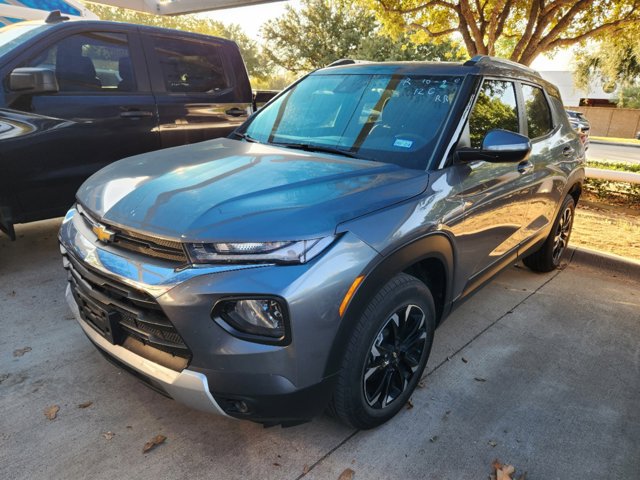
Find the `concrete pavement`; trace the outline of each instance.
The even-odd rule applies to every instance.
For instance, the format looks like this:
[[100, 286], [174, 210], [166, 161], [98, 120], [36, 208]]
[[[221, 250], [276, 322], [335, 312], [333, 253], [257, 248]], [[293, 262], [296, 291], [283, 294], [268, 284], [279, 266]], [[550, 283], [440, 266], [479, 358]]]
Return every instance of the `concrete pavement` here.
[[[326, 417], [290, 429], [272, 428], [210, 416], [187, 409], [159, 395], [106, 362], [89, 343], [69, 313], [63, 297], [65, 281], [55, 239], [59, 219], [18, 227], [19, 242], [0, 241], [0, 479], [60, 478], [213, 479], [336, 479], [346, 467], [355, 470], [355, 479], [438, 479], [487, 478], [494, 457], [514, 465], [531, 479], [640, 478], [640, 269], [633, 267], [610, 268], [608, 261], [595, 267], [589, 256], [578, 252], [565, 269], [541, 276], [518, 266], [507, 270], [448, 319], [437, 332], [425, 388], [415, 391], [412, 409], [406, 409], [390, 422], [374, 431], [355, 432]], [[143, 444], [159, 433], [167, 437], [166, 443], [143, 455]], [[56, 420], [46, 420], [42, 410], [54, 404], [61, 406]], [[12, 352], [26, 347], [32, 350], [16, 357]], [[93, 404], [81, 410], [77, 404], [89, 401]], [[116, 433], [109, 441], [103, 433]]]

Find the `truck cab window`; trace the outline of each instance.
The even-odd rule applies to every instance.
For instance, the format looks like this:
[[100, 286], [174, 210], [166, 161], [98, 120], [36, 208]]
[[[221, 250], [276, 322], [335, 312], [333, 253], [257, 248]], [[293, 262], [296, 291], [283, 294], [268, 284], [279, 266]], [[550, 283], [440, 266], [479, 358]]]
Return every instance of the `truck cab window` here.
[[222, 46], [218, 44], [159, 36], [153, 36], [155, 54], [160, 64], [166, 90], [171, 93], [217, 93], [230, 87], [230, 83], [226, 73], [221, 52]]
[[56, 73], [60, 92], [99, 92], [136, 91], [136, 84], [130, 59], [127, 36], [123, 34], [100, 32], [92, 32], [69, 36], [58, 42], [29, 61], [26, 66], [32, 67], [49, 68]]

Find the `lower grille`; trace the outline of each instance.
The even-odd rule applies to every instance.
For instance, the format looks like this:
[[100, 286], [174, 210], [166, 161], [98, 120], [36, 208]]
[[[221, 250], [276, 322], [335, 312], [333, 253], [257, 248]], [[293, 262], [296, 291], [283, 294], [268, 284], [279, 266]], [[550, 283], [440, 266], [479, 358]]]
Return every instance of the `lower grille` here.
[[[175, 328], [154, 298], [146, 293], [107, 277], [91, 268], [84, 265], [67, 253], [70, 287], [84, 320], [112, 343], [124, 346], [144, 356], [153, 356], [152, 360], [174, 370], [179, 370], [186, 367], [192, 356], [191, 352]], [[151, 347], [161, 352], [148, 352], [143, 346]], [[178, 357], [185, 361], [177, 361], [174, 357]], [[130, 338], [137, 342], [128, 342]]]

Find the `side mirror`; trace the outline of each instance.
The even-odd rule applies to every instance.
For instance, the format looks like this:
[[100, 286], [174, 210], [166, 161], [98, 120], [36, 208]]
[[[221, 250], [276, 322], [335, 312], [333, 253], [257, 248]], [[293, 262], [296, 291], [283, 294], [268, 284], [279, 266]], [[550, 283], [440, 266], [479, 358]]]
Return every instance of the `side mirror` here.
[[520, 162], [525, 160], [529, 157], [531, 150], [531, 143], [528, 137], [522, 135], [514, 132], [499, 129], [495, 129], [488, 132], [483, 139], [481, 150], [476, 149], [466, 148], [460, 149], [456, 152], [459, 160], [466, 161], [482, 160], [495, 163], [512, 162]]
[[10, 90], [18, 92], [31, 94], [42, 93], [54, 93], [59, 91], [59, 88], [56, 76], [52, 70], [43, 68], [17, 68], [12, 71], [9, 77], [9, 86]]

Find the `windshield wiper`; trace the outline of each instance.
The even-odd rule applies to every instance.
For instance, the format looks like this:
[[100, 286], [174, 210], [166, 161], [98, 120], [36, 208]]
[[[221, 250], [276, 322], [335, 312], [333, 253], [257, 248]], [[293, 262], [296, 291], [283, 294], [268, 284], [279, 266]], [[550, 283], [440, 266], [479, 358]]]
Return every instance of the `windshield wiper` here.
[[261, 143], [246, 133], [243, 133], [234, 131], [231, 135], [244, 140], [248, 142], [255, 143]]
[[274, 142], [269, 142], [273, 145], [280, 146], [287, 148], [297, 149], [311, 152], [315, 152], [328, 153], [340, 155], [352, 158], [363, 158], [349, 151], [333, 147], [320, 145], [300, 143]]

